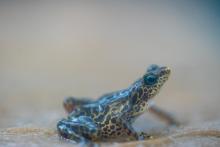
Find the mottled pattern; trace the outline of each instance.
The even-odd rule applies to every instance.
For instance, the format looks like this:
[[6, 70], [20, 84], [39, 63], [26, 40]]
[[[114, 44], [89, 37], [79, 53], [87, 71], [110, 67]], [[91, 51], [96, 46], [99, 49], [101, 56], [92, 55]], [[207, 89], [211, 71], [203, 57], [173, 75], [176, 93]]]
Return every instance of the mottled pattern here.
[[104, 95], [95, 101], [83, 100], [78, 100], [74, 98], [67, 98], [64, 102], [64, 106], [69, 114], [67, 119], [64, 119], [58, 122], [57, 126], [59, 134], [64, 138], [73, 140], [77, 142], [84, 141], [95, 141], [102, 140], [100, 141], [115, 140], [121, 141], [124, 140], [136, 140], [141, 139], [140, 135], [133, 129], [132, 124], [136, 118], [147, 110], [148, 106], [148, 101], [156, 95], [159, 91], [162, 86], [168, 78], [170, 74], [170, 69], [166, 67], [160, 67], [156, 65], [151, 65], [147, 70], [145, 74], [130, 86], [126, 89]]

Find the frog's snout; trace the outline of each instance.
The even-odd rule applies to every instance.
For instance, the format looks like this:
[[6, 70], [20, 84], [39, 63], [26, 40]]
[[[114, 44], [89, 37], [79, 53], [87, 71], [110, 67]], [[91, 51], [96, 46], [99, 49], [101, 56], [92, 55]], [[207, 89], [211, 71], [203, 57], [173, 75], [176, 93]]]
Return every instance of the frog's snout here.
[[159, 66], [155, 64], [150, 65], [147, 69], [147, 72], [152, 73], [154, 73], [156, 75], [160, 75], [164, 76], [165, 75], [169, 76], [170, 72], [171, 74], [171, 69], [169, 67], [165, 66]]
[[163, 66], [165, 67], [161, 67], [161, 72], [164, 74], [168, 74], [169, 75], [171, 73], [171, 69], [169, 67]]

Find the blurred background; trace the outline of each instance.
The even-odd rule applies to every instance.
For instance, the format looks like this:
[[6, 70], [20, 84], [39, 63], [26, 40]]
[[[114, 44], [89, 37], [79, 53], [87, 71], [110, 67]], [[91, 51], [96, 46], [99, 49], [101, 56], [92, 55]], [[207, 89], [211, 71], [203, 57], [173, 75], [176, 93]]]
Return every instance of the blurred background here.
[[57, 120], [66, 116], [62, 106], [62, 101], [65, 96], [91, 97], [95, 99], [104, 93], [126, 88], [144, 73], [151, 63], [168, 66], [172, 69], [172, 76], [155, 99], [157, 105], [174, 114], [181, 120], [193, 123], [220, 120], [220, 91], [219, 87], [220, 81], [220, 52], [219, 48], [220, 42], [220, 4], [216, 1], [198, 1], [194, 0], [184, 1], [82, 1], [58, 1], [54, 0], [26, 1], [2, 1], [0, 3], [0, 128], [17, 127], [33, 124], [37, 126], [55, 129]]

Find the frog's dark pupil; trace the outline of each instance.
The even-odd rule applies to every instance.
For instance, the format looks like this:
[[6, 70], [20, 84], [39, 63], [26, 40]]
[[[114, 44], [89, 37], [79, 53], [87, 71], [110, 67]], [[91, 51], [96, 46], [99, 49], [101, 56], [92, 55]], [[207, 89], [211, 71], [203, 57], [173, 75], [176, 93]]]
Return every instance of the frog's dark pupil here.
[[149, 76], [145, 76], [144, 79], [145, 84], [150, 85], [152, 85], [156, 83], [157, 79], [157, 77], [153, 75], [147, 75]]
[[150, 82], [154, 82], [155, 80], [155, 78], [151, 76], [149, 77], [148, 78], [149, 83]]

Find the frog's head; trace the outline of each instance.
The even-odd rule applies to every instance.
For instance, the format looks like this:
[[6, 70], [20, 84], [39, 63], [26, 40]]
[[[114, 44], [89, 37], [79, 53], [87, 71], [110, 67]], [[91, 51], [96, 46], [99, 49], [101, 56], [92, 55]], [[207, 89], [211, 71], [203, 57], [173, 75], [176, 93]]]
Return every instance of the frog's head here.
[[163, 85], [168, 79], [171, 72], [171, 71], [168, 67], [162, 66], [164, 67], [161, 67], [157, 65], [153, 64], [154, 65], [149, 66], [146, 73], [144, 75], [142, 79], [142, 84], [144, 92], [147, 94], [147, 98], [150, 99], [156, 95], [159, 91]]

